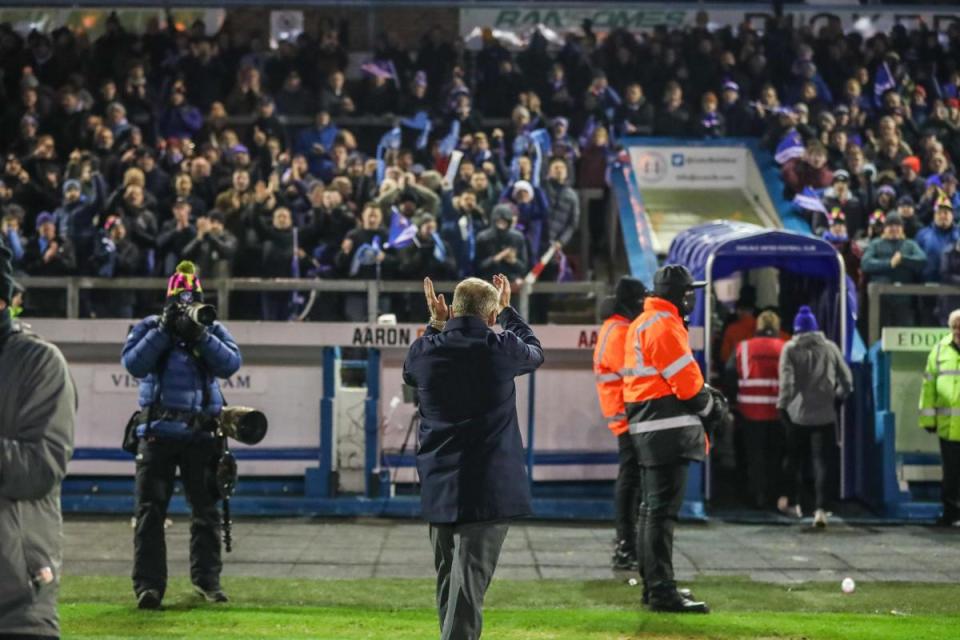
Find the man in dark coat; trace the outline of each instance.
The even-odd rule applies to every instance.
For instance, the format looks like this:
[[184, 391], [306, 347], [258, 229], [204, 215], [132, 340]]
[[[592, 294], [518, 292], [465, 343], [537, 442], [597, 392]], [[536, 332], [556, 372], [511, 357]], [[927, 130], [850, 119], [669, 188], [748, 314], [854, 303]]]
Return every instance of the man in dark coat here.
[[[493, 285], [476, 278], [468, 278], [457, 285], [449, 311], [442, 295], [437, 298], [430, 278], [423, 280], [431, 321], [424, 335], [412, 344], [403, 367], [403, 381], [418, 390], [420, 423], [417, 465], [421, 482], [422, 517], [429, 522], [437, 572], [437, 598], [442, 640], [481, 637], [483, 598], [493, 576], [510, 519], [531, 514], [528, 478], [524, 470], [524, 456], [516, 410], [515, 377], [535, 371], [543, 362], [542, 347], [532, 331], [510, 304], [510, 283], [504, 275], [496, 275]], [[496, 334], [490, 327], [498, 321], [505, 331]]]
[[57, 601], [63, 566], [60, 487], [73, 451], [76, 392], [66, 361], [58, 348], [35, 335], [13, 319], [12, 310], [16, 296], [10, 252], [0, 244], [0, 460], [2, 464], [0, 475], [0, 638], [57, 638], [60, 634]]
[[511, 281], [522, 279], [527, 272], [529, 265], [526, 241], [521, 233], [513, 229], [515, 213], [513, 208], [508, 204], [498, 204], [491, 213], [491, 226], [477, 236], [476, 257], [476, 271], [478, 276], [482, 278], [492, 277], [497, 272], [505, 273]]

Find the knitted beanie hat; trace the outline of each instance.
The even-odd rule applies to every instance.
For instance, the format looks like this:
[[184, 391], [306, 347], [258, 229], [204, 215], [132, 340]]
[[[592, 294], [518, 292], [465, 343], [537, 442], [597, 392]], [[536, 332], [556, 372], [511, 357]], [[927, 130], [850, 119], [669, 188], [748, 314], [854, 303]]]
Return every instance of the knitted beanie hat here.
[[800, 307], [794, 321], [794, 333], [799, 333], [814, 332], [819, 330], [818, 324], [815, 316], [809, 306], [804, 305]]
[[181, 293], [188, 292], [192, 292], [195, 299], [202, 300], [203, 292], [200, 280], [196, 273], [196, 267], [193, 262], [187, 261], [181, 261], [177, 266], [175, 272], [168, 280], [167, 295], [167, 299], [179, 297]]

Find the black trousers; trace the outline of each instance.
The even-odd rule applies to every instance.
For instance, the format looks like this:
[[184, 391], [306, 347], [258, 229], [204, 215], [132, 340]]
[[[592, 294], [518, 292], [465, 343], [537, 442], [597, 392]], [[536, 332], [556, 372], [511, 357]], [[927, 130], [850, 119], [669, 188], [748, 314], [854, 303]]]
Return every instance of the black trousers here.
[[943, 518], [951, 523], [960, 519], [960, 442], [947, 440], [940, 438], [940, 445], [943, 473], [941, 496], [943, 507]]
[[618, 450], [618, 474], [615, 484], [615, 517], [616, 533], [618, 541], [623, 540], [632, 546], [636, 541], [636, 530], [639, 506], [642, 497], [641, 492], [641, 470], [632, 438], [628, 432], [617, 436]]
[[643, 496], [638, 523], [637, 548], [644, 588], [653, 603], [659, 600], [669, 600], [677, 595], [672, 560], [674, 529], [683, 501], [688, 470], [688, 461], [681, 460], [673, 464], [643, 467], [641, 480]]
[[133, 586], [136, 594], [148, 589], [155, 589], [163, 596], [167, 581], [166, 547], [164, 533], [164, 522], [174, 487], [175, 474], [178, 466], [186, 497], [192, 509], [190, 533], [190, 574], [193, 583], [206, 590], [219, 588], [219, 577], [222, 569], [220, 538], [221, 520], [216, 498], [209, 489], [207, 478], [215, 463], [217, 452], [215, 442], [184, 442], [164, 440], [140, 440], [136, 463], [136, 522], [134, 540]]
[[785, 426], [787, 455], [784, 470], [785, 484], [787, 488], [786, 495], [797, 504], [801, 504], [804, 491], [803, 475], [808, 463], [812, 466], [814, 485], [814, 509], [827, 509], [828, 451], [833, 446], [834, 424], [831, 424], [812, 426], [789, 424]]
[[742, 419], [739, 424], [743, 431], [743, 443], [747, 465], [748, 494], [757, 508], [771, 507], [776, 498], [783, 495], [783, 474], [785, 435], [784, 428], [780, 421], [755, 421]]

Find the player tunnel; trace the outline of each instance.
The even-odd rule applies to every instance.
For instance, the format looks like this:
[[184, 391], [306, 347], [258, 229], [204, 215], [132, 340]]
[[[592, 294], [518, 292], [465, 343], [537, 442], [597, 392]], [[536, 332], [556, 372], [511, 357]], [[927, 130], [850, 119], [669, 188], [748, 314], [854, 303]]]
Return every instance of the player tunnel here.
[[[745, 223], [718, 221], [689, 228], [677, 235], [670, 247], [666, 263], [682, 264], [691, 271], [695, 279], [706, 281], [708, 286], [699, 293], [696, 307], [690, 317], [691, 333], [703, 332], [702, 348], [696, 354], [704, 371], [719, 373], [725, 364], [716, 352], [721, 329], [717, 320], [718, 290], [733, 277], [741, 276], [742, 281], [757, 284], [757, 292], [778, 308], [784, 326], [789, 332], [793, 317], [800, 305], [809, 305], [817, 317], [818, 324], [828, 338], [840, 345], [849, 360], [855, 324], [855, 297], [851, 300], [851, 289], [842, 260], [832, 245], [818, 238], [784, 230], [765, 228]], [[842, 423], [838, 429], [840, 494], [844, 495], [844, 429]], [[704, 487], [707, 499], [713, 497], [715, 475], [710, 468], [715, 465], [708, 458]]]

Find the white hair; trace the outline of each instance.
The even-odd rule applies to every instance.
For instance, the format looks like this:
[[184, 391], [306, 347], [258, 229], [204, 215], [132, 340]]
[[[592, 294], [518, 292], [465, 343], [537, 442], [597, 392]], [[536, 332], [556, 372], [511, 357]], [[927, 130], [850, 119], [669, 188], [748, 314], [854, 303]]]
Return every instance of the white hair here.
[[498, 290], [490, 283], [478, 278], [467, 278], [459, 283], [455, 289], [452, 304], [452, 309], [454, 317], [473, 316], [480, 317], [486, 321], [491, 315], [496, 313], [498, 304], [499, 294]]
[[954, 310], [949, 314], [948, 321], [948, 327], [952, 329], [956, 323], [960, 323], [960, 308]]

